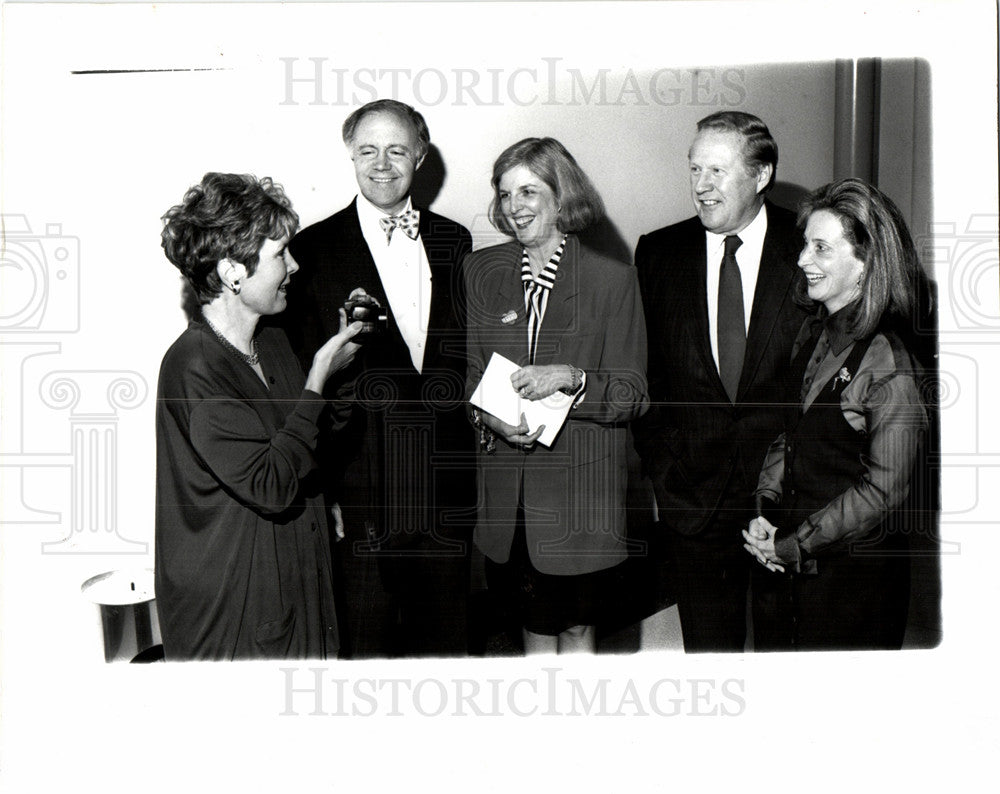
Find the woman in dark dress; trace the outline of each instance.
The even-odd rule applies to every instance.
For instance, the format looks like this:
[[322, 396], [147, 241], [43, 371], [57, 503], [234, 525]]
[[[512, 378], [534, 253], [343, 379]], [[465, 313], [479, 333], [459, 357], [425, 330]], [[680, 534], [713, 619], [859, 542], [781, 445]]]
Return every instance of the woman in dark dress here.
[[757, 487], [759, 515], [744, 532], [745, 547], [762, 565], [753, 582], [754, 641], [756, 650], [900, 648], [902, 642], [909, 594], [905, 535], [916, 514], [905, 509], [929, 416], [921, 395], [921, 373], [913, 354], [921, 297], [928, 293], [912, 239], [897, 207], [877, 189], [858, 179], [847, 179], [819, 188], [804, 203], [800, 216], [806, 242], [799, 259], [807, 294], [817, 307], [816, 317], [805, 324], [793, 350], [796, 397], [784, 433], [770, 448]]
[[155, 587], [166, 660], [335, 657], [339, 644], [334, 606], [328, 529], [319, 488], [312, 481], [323, 387], [328, 378], [350, 362], [359, 346], [350, 340], [361, 328], [341, 317], [341, 331], [317, 352], [306, 379], [280, 330], [256, 328], [260, 317], [283, 311], [288, 280], [299, 269], [285, 248], [299, 221], [282, 189], [267, 179], [210, 172], [165, 214], [162, 244], [168, 259], [180, 270], [200, 304], [201, 314], [166, 352], [160, 369], [156, 410], [157, 456]]

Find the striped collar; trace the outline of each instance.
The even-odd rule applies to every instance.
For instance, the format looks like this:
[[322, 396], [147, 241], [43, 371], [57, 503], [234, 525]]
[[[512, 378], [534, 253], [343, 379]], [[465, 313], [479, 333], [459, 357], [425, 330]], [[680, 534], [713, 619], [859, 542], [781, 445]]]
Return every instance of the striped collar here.
[[549, 291], [554, 287], [559, 264], [564, 252], [567, 239], [564, 235], [559, 245], [542, 271], [535, 277], [531, 270], [527, 250], [522, 248], [522, 258], [521, 279], [525, 290], [530, 289], [533, 284], [538, 285]]

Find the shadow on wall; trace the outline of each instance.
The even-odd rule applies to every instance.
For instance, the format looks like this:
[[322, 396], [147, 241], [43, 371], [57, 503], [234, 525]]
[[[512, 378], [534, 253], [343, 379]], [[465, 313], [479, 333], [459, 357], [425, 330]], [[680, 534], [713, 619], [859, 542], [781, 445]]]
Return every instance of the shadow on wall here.
[[768, 199], [775, 205], [797, 213], [801, 202], [813, 191], [800, 185], [780, 181], [776, 181], [768, 195]]
[[423, 162], [415, 174], [411, 188], [412, 203], [415, 208], [430, 208], [441, 191], [447, 172], [439, 150], [435, 145], [431, 144]]
[[627, 263], [632, 263], [633, 250], [626, 242], [615, 224], [606, 215], [602, 220], [580, 233], [579, 237], [583, 244], [601, 254], [615, 260]]
[[201, 305], [197, 295], [194, 290], [186, 279], [181, 278], [181, 307], [188, 321], [201, 320], [202, 316]]

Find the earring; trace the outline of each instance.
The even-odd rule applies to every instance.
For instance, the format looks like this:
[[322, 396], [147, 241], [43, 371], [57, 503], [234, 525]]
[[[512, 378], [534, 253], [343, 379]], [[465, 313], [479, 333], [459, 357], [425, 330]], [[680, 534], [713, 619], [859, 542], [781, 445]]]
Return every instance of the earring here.
[[230, 288], [234, 295], [239, 295], [241, 290], [241, 286], [238, 280], [231, 283]]

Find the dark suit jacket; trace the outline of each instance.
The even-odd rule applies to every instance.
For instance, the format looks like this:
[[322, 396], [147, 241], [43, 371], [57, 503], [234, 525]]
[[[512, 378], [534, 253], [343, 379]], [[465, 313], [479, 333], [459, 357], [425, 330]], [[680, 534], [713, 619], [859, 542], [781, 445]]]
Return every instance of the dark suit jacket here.
[[748, 510], [768, 444], [783, 430], [781, 405], [791, 399], [788, 373], [792, 343], [807, 313], [791, 299], [801, 241], [793, 214], [765, 202], [768, 221], [752, 308], [744, 363], [735, 406], [729, 401], [712, 355], [708, 327], [705, 232], [697, 216], [646, 235], [639, 239], [635, 255], [648, 325], [651, 410], [635, 434], [646, 471], [652, 478], [661, 520], [681, 534], [698, 534], [713, 517], [722, 497], [744, 499]]
[[[527, 545], [532, 563], [540, 571], [551, 574], [578, 574], [609, 568], [626, 558], [625, 503], [627, 480], [627, 423], [647, 409], [645, 330], [635, 269], [584, 248], [575, 237], [569, 236], [538, 339], [535, 364], [570, 364], [587, 371], [586, 398], [573, 410], [550, 449], [537, 444], [528, 453], [497, 439], [495, 455], [479, 454], [479, 507], [475, 535], [476, 545], [493, 560], [506, 563], [515, 533], [519, 491], [523, 499]], [[523, 366], [527, 364], [527, 319], [521, 275], [521, 244], [513, 242], [477, 251], [466, 260], [469, 315], [469, 395], [474, 390], [493, 351]], [[500, 320], [512, 310], [518, 315], [512, 324]]]
[[[420, 210], [420, 234], [433, 278], [428, 332], [422, 373], [416, 371], [390, 308], [386, 335], [368, 342], [345, 374], [331, 379], [326, 394], [336, 405], [333, 442], [327, 449], [326, 462], [336, 484], [330, 495], [341, 504], [348, 529], [361, 524], [374, 548], [399, 549], [425, 543], [430, 538], [459, 537], [470, 522], [475, 487], [470, 473], [473, 439], [464, 408], [465, 336], [460, 262], [471, 249], [471, 234], [462, 225], [426, 210]], [[338, 310], [355, 287], [362, 287], [388, 309], [387, 297], [352, 203], [342, 211], [299, 232], [288, 245], [301, 270], [292, 280], [285, 324], [306, 369], [315, 351], [340, 328]], [[442, 540], [439, 545], [456, 552], [456, 544]]]

